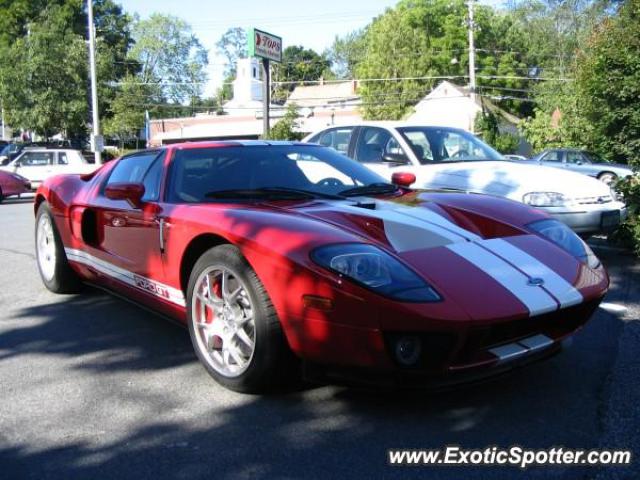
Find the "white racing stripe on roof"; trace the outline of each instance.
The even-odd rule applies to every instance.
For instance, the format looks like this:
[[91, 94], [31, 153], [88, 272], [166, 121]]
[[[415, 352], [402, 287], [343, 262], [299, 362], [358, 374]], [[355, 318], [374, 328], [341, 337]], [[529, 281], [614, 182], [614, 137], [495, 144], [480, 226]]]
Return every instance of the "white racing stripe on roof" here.
[[105, 275], [137, 288], [145, 292], [164, 299], [170, 302], [183, 307], [186, 305], [185, 299], [183, 293], [179, 290], [146, 277], [141, 276], [91, 255], [86, 252], [75, 249], [65, 248], [65, 252], [68, 260], [88, 266]]
[[583, 301], [583, 296], [577, 289], [558, 274], [546, 265], [514, 245], [502, 239], [492, 239], [481, 242], [481, 245], [488, 249], [508, 262], [515, 266], [531, 278], [539, 278], [545, 281], [543, 287], [550, 292], [560, 303], [560, 307], [566, 307], [578, 304]]
[[507, 262], [489, 251], [472, 242], [456, 243], [446, 247], [477, 267], [499, 283], [525, 305], [529, 311], [531, 316], [547, 313], [558, 309], [558, 303], [542, 287], [529, 285], [529, 277], [519, 271]]

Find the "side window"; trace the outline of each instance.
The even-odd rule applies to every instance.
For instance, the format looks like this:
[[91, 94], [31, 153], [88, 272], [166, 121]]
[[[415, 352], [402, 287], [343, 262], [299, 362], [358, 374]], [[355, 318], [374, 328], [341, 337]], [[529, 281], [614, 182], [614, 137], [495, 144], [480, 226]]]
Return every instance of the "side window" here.
[[158, 151], [154, 151], [123, 158], [118, 163], [113, 169], [106, 183], [106, 185], [117, 183], [142, 183], [143, 179], [148, 171], [153, 161], [158, 155]]
[[165, 150], [161, 155], [157, 157], [146, 173], [142, 182], [145, 188], [145, 193], [141, 200], [145, 201], [155, 201], [159, 200], [160, 188], [165, 156], [167, 155]]
[[566, 154], [566, 162], [572, 164], [579, 164], [583, 163], [585, 159], [584, 158], [582, 152], [568, 151]]
[[382, 162], [383, 153], [392, 136], [387, 130], [376, 127], [364, 127], [359, 136], [356, 148], [356, 160], [363, 163], [378, 163]]
[[58, 161], [57, 163], [61, 165], [67, 165], [69, 164], [66, 152], [59, 152], [58, 155]]
[[561, 156], [561, 152], [557, 151], [550, 151], [541, 158], [542, 161], [547, 162], [561, 162], [562, 160]]
[[347, 154], [351, 137], [354, 128], [337, 128], [335, 129], [331, 129], [322, 133], [319, 137], [314, 137], [313, 141], [317, 141], [320, 145], [331, 147], [344, 154]]
[[20, 166], [26, 167], [35, 166], [45, 166], [52, 165], [53, 161], [53, 152], [26, 152], [19, 161]]

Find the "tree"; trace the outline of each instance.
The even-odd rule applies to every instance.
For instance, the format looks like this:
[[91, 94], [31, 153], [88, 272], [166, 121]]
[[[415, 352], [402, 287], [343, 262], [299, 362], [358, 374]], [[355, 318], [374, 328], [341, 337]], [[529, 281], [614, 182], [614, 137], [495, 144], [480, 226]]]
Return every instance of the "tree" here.
[[333, 43], [330, 48], [325, 51], [324, 56], [330, 62], [333, 73], [340, 79], [350, 79], [355, 77], [356, 68], [359, 62], [364, 58], [365, 46], [364, 40], [366, 33], [366, 29], [361, 29], [347, 34], [342, 37], [336, 36]]
[[[467, 8], [465, 0], [402, 0], [396, 6], [375, 19], [367, 28], [363, 40], [362, 58], [355, 68], [357, 77], [371, 80], [363, 84], [360, 91], [364, 101], [364, 117], [375, 119], [398, 119], [403, 117], [442, 77], [448, 77], [460, 85], [467, 82], [468, 63], [466, 14]], [[489, 7], [477, 6], [476, 11], [478, 60], [477, 67], [480, 81], [483, 75], [517, 76], [517, 72], [525, 66], [515, 55], [502, 54], [511, 50], [505, 43], [505, 38], [518, 38], [515, 25]], [[496, 79], [487, 83], [488, 87], [522, 88], [518, 80], [509, 81]], [[513, 102], [506, 106], [515, 110], [519, 105]], [[480, 93], [484, 85], [480, 82]]]
[[265, 137], [265, 139], [274, 140], [298, 140], [302, 138], [302, 134], [298, 130], [298, 124], [297, 120], [300, 116], [298, 113], [296, 104], [290, 104], [287, 108], [285, 115], [270, 129], [269, 135]]
[[576, 87], [585, 120], [594, 126], [590, 145], [606, 158], [640, 166], [640, 0], [627, 0], [622, 6], [617, 16], [605, 19], [596, 29], [579, 57], [576, 78]]
[[208, 62], [208, 54], [185, 21], [171, 15], [153, 14], [148, 19], [136, 21], [133, 27], [133, 35], [135, 42], [129, 53], [129, 58], [140, 65], [138, 77], [143, 84], [155, 85], [155, 91], [145, 103], [168, 101], [174, 103], [183, 103], [201, 96], [207, 78], [206, 69]]
[[[79, 0], [20, 0], [6, 1], [0, 0], [3, 14], [0, 18], [0, 56], [3, 66], [0, 76], [0, 88], [9, 120], [14, 126], [36, 131], [47, 136], [64, 131], [68, 137], [84, 137], [89, 119], [88, 103], [89, 99], [86, 37], [87, 31], [86, 3]], [[97, 35], [97, 61], [99, 84], [100, 112], [107, 112], [114, 95], [113, 89], [109, 87], [109, 82], [116, 81], [133, 67], [126, 62], [126, 55], [132, 41], [129, 30], [130, 18], [111, 0], [94, 0], [94, 18]]]
[[273, 96], [274, 101], [286, 101], [287, 95], [295, 88], [296, 84], [291, 82], [298, 82], [303, 85], [305, 81], [313, 81], [317, 80], [323, 76], [331, 66], [331, 62], [323, 56], [311, 49], [306, 49], [301, 46], [290, 46], [283, 50], [282, 63], [273, 65], [273, 73], [274, 83], [281, 82], [286, 82], [279, 85]]
[[141, 84], [136, 76], [128, 75], [122, 82], [119, 90], [110, 107], [110, 114], [103, 124], [103, 130], [105, 135], [119, 140], [122, 149], [124, 143], [136, 138], [139, 132], [144, 126], [145, 120], [144, 109], [139, 104], [141, 98], [146, 98], [150, 93], [150, 89], [148, 85]]
[[84, 135], [88, 116], [87, 99], [87, 52], [84, 39], [69, 28], [72, 12], [62, 6], [54, 5], [45, 9], [35, 21], [29, 23], [29, 35], [17, 39], [6, 51], [5, 65], [0, 73], [2, 94], [9, 122], [15, 126], [33, 130], [46, 137], [50, 137], [59, 132], [64, 132], [70, 137]]
[[243, 28], [237, 27], [230, 28], [224, 33], [216, 44], [219, 53], [225, 57], [227, 61], [227, 64], [225, 68], [225, 78], [234, 78], [236, 71], [236, 64], [238, 59], [247, 57], [247, 33]]

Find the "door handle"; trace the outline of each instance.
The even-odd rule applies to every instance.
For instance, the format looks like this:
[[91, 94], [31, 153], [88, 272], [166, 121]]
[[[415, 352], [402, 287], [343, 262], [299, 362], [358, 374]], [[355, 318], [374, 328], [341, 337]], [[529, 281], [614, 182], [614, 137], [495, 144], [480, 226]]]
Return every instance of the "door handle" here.
[[168, 223], [164, 217], [156, 217], [156, 221], [159, 225], [159, 240], [160, 252], [163, 253], [165, 252], [165, 229], [169, 228], [172, 224]]

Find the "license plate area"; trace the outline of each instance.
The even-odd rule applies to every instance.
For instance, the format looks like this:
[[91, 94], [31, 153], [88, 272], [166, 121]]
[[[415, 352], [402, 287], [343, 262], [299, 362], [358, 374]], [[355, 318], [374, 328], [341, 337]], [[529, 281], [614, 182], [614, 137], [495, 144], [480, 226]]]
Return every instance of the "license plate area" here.
[[603, 212], [601, 218], [601, 225], [602, 229], [612, 229], [616, 227], [620, 224], [620, 210], [614, 210], [616, 211]]

